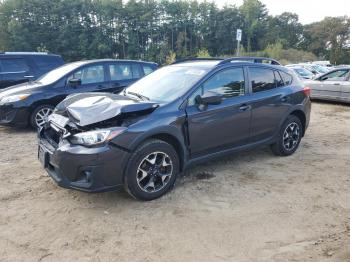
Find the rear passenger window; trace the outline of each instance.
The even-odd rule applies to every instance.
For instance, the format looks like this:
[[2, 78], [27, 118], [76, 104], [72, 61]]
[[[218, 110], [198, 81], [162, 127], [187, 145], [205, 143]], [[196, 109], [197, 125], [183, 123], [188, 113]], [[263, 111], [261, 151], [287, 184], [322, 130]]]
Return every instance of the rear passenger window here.
[[25, 60], [21, 58], [16, 58], [12, 59], [6, 59], [0, 60], [1, 64], [2, 72], [5, 73], [16, 73], [25, 72], [29, 71], [29, 68]]
[[131, 66], [130, 64], [113, 64], [109, 65], [110, 76], [112, 81], [119, 80], [126, 80], [133, 79], [133, 76]]
[[250, 81], [251, 81], [253, 93], [274, 89], [276, 86], [275, 78], [274, 73], [272, 70], [263, 68], [251, 67], [253, 68], [249, 68]]
[[279, 71], [279, 73], [280, 73], [283, 80], [285, 86], [293, 84], [292, 83], [292, 76], [282, 71]]
[[143, 68], [144, 75], [147, 75], [153, 72], [154, 71], [152, 67], [145, 65], [142, 66]]

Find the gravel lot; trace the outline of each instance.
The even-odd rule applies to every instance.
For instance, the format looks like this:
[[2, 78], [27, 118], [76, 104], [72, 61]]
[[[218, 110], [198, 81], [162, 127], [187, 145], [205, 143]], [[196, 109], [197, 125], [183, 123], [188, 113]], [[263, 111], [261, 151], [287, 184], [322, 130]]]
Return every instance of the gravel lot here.
[[102, 194], [90, 194], [58, 188], [42, 169], [36, 158], [36, 135], [32, 131], [0, 127], [0, 261], [211, 261], [333, 261], [346, 262], [350, 260], [350, 106], [314, 102], [310, 127], [296, 154], [286, 158], [274, 157], [267, 148], [231, 156], [195, 167], [187, 171], [184, 177], [179, 179], [174, 190], [161, 199], [147, 203], [135, 201], [122, 191]]

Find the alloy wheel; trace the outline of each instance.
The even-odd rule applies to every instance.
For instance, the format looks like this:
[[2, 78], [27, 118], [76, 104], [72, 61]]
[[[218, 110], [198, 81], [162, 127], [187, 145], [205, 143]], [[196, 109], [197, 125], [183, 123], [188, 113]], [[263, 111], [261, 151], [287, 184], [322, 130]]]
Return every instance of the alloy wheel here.
[[300, 137], [300, 128], [298, 124], [294, 122], [291, 122], [286, 128], [283, 134], [283, 148], [284, 146], [285, 150], [290, 151], [294, 149], [297, 145], [299, 141]]
[[148, 193], [153, 193], [162, 190], [168, 183], [173, 173], [173, 164], [171, 159], [166, 153], [162, 152], [154, 152], [144, 157], [140, 164], [138, 168], [136, 176], [138, 186], [144, 191]]
[[37, 126], [38, 127], [42, 127], [47, 120], [49, 115], [52, 114], [53, 110], [50, 108], [48, 108], [44, 107], [37, 112], [35, 116], [35, 122]]

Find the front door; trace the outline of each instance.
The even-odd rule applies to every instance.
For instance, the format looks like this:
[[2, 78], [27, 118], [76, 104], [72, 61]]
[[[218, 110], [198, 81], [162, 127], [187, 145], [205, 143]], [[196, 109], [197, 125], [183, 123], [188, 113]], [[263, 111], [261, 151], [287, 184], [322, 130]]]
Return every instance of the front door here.
[[[196, 157], [221, 150], [236, 147], [248, 143], [249, 139], [249, 135], [251, 112], [249, 102], [249, 95], [247, 95], [246, 84], [243, 67], [235, 67], [222, 70], [214, 74], [210, 79], [205, 82], [190, 96], [186, 110], [188, 121], [189, 145], [191, 153], [191, 157]], [[210, 105], [204, 106], [198, 105], [195, 98], [202, 95], [208, 91], [212, 91], [221, 94], [223, 99], [221, 104], [216, 105]]]
[[[68, 94], [88, 92], [109, 92], [109, 82], [106, 77], [105, 66], [102, 64], [94, 64], [92, 65], [88, 65], [82, 68], [78, 69], [69, 76], [67, 78], [66, 90]], [[69, 79], [79, 79], [81, 82], [81, 84], [76, 86], [69, 86]]]

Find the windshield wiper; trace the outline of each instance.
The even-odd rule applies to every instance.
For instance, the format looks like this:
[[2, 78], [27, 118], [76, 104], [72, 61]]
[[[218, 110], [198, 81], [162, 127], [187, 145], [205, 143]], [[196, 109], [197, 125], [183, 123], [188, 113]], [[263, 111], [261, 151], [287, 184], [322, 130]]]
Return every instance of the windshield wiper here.
[[130, 94], [135, 96], [144, 101], [150, 101], [150, 97], [149, 99], [148, 97], [135, 92], [127, 91], [129, 92], [125, 92], [125, 94]]

